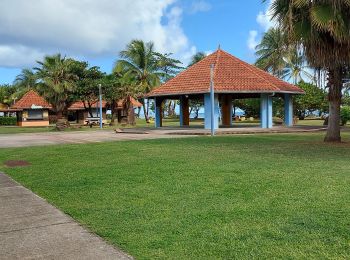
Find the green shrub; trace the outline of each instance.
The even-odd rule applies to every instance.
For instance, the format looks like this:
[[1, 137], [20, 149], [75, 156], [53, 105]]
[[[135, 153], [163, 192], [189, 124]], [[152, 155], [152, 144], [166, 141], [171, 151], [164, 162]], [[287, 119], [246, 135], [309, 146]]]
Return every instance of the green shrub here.
[[17, 121], [16, 117], [0, 117], [0, 125], [16, 125]]
[[350, 119], [350, 106], [343, 106], [341, 109], [340, 113], [341, 121], [341, 125], [346, 125], [346, 124]]

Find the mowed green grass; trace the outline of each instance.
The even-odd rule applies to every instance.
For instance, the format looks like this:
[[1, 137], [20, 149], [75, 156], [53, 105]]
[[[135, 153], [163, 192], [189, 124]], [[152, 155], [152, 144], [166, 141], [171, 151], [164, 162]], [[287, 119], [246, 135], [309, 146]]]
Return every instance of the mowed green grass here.
[[[0, 168], [18, 181], [67, 213], [94, 232], [139, 259], [269, 259], [274, 258], [295, 259], [350, 259], [350, 136], [347, 132], [343, 137], [346, 143], [332, 145], [322, 143], [323, 134], [227, 136], [217, 137], [194, 137], [188, 138], [37, 147], [13, 149], [0, 149]], [[5, 160], [28, 160], [32, 166], [19, 168], [7, 168], [2, 165]]]

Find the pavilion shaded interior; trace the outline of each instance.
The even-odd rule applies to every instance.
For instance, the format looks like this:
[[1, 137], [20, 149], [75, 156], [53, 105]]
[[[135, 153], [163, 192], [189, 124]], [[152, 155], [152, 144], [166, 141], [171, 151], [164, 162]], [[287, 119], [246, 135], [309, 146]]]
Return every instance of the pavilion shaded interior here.
[[[221, 113], [221, 125], [225, 127], [231, 127], [233, 123], [232, 120], [232, 105], [233, 100], [241, 99], [256, 98], [260, 98], [260, 126], [263, 128], [273, 128], [273, 123], [272, 119], [273, 115], [272, 100], [277, 97], [284, 99], [284, 124], [287, 126], [293, 126], [293, 95], [302, 94], [305, 92], [298, 87], [281, 80], [249, 64], [242, 61], [228, 53], [220, 49], [193, 65], [148, 94], [148, 98], [154, 99], [155, 103], [155, 127], [162, 127], [162, 103], [166, 100], [180, 100], [180, 126], [189, 126], [190, 122], [189, 100], [194, 99], [199, 99], [204, 101], [204, 129], [210, 129], [212, 116], [211, 114], [212, 100], [210, 97], [210, 85], [213, 81], [214, 89], [214, 128], [219, 128], [219, 121]], [[212, 81], [210, 67], [214, 66]]]

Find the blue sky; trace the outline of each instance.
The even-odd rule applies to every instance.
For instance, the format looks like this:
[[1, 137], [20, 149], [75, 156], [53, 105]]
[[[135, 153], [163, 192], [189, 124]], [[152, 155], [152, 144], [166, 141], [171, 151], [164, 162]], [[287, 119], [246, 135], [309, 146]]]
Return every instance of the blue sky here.
[[191, 56], [197, 51], [212, 52], [221, 44], [221, 48], [246, 61], [251, 63], [255, 60], [253, 48], [260, 39], [262, 34], [270, 25], [266, 15], [267, 4], [263, 4], [261, 0], [236, 1], [225, 0], [134, 0], [132, 8], [129, 0], [102, 0], [98, 1], [86, 0], [82, 7], [78, 1], [73, 6], [70, 0], [2, 0], [0, 4], [0, 36], [0, 83], [11, 83], [22, 68], [35, 66], [35, 60], [41, 59], [45, 54], [61, 53], [68, 56], [88, 61], [91, 66], [100, 66], [103, 71], [110, 72], [120, 50], [132, 39], [137, 38], [154, 41], [157, 49], [163, 52], [171, 52], [186, 64]]

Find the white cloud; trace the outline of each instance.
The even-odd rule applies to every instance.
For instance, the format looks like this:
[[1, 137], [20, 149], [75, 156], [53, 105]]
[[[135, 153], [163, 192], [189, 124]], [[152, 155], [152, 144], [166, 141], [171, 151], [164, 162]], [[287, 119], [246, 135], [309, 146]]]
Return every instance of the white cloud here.
[[181, 56], [191, 51], [193, 47], [189, 42], [181, 27], [182, 11], [176, 4], [176, 0], [98, 0], [77, 0], [0, 0], [0, 66], [8, 66], [19, 67], [31, 64], [42, 57], [44, 53], [54, 53], [59, 52], [72, 56], [96, 57], [103, 56], [110, 56], [115, 57], [122, 48], [132, 39], [142, 39], [146, 41], [154, 41], [157, 51], [176, 53]]
[[190, 11], [190, 13], [195, 14], [193, 13], [201, 12], [205, 12], [210, 10], [211, 8], [211, 7], [210, 3], [207, 2], [203, 0], [198, 0], [200, 1], [194, 1], [191, 6]]
[[23, 66], [29, 66], [33, 64], [36, 60], [41, 60], [44, 55], [45, 54], [37, 50], [20, 45], [12, 45], [14, 46], [6, 45], [0, 45], [0, 62], [1, 66], [8, 67], [16, 67], [20, 64]]
[[277, 22], [272, 19], [271, 8], [273, 0], [269, 0], [265, 10], [259, 12], [256, 18], [256, 22], [257, 22], [260, 28], [256, 30], [251, 30], [249, 33], [248, 39], [247, 41], [247, 45], [250, 51], [255, 51], [255, 46], [259, 43], [260, 39], [259, 40], [261, 31], [266, 32], [272, 27], [274, 27], [278, 24], [275, 23]]
[[265, 11], [260, 11], [257, 16], [256, 19], [257, 23], [263, 28], [265, 32], [269, 30], [269, 28], [277, 26], [276, 25], [276, 23], [272, 18], [271, 10], [272, 0], [270, 0]]
[[256, 30], [252, 30], [250, 31], [249, 32], [249, 36], [247, 41], [247, 45], [250, 50], [254, 51], [256, 46], [257, 45], [258, 45], [257, 38], [258, 32]]

